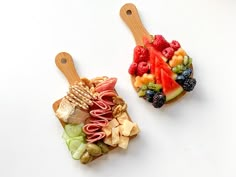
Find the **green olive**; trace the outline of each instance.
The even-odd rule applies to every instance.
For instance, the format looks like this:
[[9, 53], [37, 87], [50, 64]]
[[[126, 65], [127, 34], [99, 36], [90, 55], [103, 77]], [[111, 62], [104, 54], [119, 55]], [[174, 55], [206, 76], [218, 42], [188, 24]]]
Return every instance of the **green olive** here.
[[90, 155], [95, 156], [100, 156], [102, 154], [102, 150], [101, 149], [98, 145], [92, 143], [88, 143], [90, 144], [87, 144], [87, 150]]
[[104, 143], [100, 141], [96, 144], [101, 148], [101, 149], [103, 153], [107, 153], [109, 150], [108, 146]]
[[88, 152], [86, 152], [81, 156], [80, 161], [81, 163], [86, 164], [91, 161], [92, 157]]

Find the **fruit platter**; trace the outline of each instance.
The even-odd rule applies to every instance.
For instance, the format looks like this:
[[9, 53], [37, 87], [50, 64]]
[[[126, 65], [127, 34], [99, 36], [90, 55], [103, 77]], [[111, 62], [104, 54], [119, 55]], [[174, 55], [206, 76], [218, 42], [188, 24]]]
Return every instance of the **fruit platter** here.
[[143, 98], [152, 104], [156, 108], [160, 108], [164, 105], [171, 102], [175, 101], [186, 93], [192, 91], [196, 84], [196, 80], [193, 76], [193, 70], [192, 59], [181, 45], [177, 40], [173, 40], [168, 42], [163, 35], [150, 35], [143, 25], [140, 19], [137, 9], [134, 4], [129, 3], [122, 6], [120, 11], [120, 15], [123, 20], [129, 28], [133, 35], [136, 42], [136, 45], [133, 52], [133, 59], [128, 69], [128, 72], [131, 76], [131, 81], [139, 97]]
[[127, 105], [123, 99], [117, 93], [115, 89], [117, 78], [104, 76], [89, 79], [84, 77], [79, 77], [76, 71], [72, 57], [67, 52], [62, 52], [57, 55], [55, 61], [57, 66], [65, 76], [69, 83], [69, 88], [67, 94], [53, 104], [53, 109], [56, 115], [64, 129], [63, 138], [73, 159], [78, 160], [83, 164], [87, 164], [101, 156], [116, 148], [127, 149], [130, 139], [134, 138], [139, 132], [139, 128], [137, 124], [132, 121], [127, 111]]

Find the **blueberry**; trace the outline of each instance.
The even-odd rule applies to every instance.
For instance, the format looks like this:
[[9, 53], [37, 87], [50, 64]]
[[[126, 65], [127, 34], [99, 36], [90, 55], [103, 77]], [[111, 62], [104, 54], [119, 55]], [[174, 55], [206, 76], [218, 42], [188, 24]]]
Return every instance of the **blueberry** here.
[[186, 69], [186, 70], [182, 72], [182, 74], [185, 78], [189, 78], [192, 73], [192, 69], [190, 68]]
[[153, 97], [155, 94], [156, 93], [152, 90], [147, 90], [146, 92], [146, 96], [149, 97]]
[[186, 78], [182, 75], [178, 75], [176, 78], [176, 82], [180, 84], [180, 85], [184, 85], [183, 84]]

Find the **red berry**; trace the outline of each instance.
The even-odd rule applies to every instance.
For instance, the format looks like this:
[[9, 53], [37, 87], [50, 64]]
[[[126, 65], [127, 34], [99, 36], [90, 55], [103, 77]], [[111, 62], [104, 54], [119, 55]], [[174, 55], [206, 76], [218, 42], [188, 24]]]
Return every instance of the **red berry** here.
[[142, 61], [148, 61], [149, 57], [149, 54], [148, 49], [138, 45], [138, 47], [137, 45], [134, 49], [134, 56], [133, 61], [136, 63], [138, 63]]
[[170, 46], [170, 45], [162, 35], [155, 35], [153, 42], [153, 45], [156, 50], [161, 51]]
[[172, 47], [167, 47], [169, 48], [165, 48], [162, 52], [162, 53], [167, 59], [171, 59], [173, 56], [175, 51], [174, 50]]
[[179, 49], [181, 46], [178, 41], [174, 40], [170, 43], [170, 45], [175, 51]]
[[140, 62], [138, 65], [137, 70], [137, 74], [138, 76], [142, 76], [143, 74], [148, 73], [149, 69], [149, 66], [147, 62]]
[[134, 75], [136, 75], [137, 67], [138, 66], [137, 63], [132, 63], [129, 68], [128, 70], [129, 74]]

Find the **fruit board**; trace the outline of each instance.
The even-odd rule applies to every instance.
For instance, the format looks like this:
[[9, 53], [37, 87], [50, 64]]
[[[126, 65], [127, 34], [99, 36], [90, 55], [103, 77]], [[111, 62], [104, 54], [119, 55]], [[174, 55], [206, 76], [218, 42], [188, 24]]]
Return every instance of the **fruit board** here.
[[120, 10], [120, 15], [123, 20], [126, 24], [132, 33], [136, 43], [136, 47], [134, 49], [133, 59], [132, 63], [129, 68], [128, 71], [131, 76], [131, 81], [134, 88], [137, 92], [139, 97], [143, 98], [152, 104], [155, 108], [159, 108], [166, 104], [176, 101], [178, 98], [182, 97], [185, 93], [193, 90], [196, 84], [196, 80], [193, 76], [193, 69], [192, 60], [181, 46], [179, 42], [175, 40], [169, 42], [161, 35], [150, 35], [143, 25], [139, 16], [138, 11], [134, 4], [128, 3], [123, 6]]
[[64, 129], [63, 137], [74, 160], [79, 160], [83, 164], [87, 164], [114, 149], [120, 147], [120, 148], [127, 149], [129, 141], [137, 135], [139, 131], [138, 125], [132, 121], [127, 111], [127, 106], [123, 99], [118, 95], [115, 89], [115, 85], [117, 80], [116, 78], [100, 77], [90, 80], [86, 78], [80, 78], [76, 71], [71, 55], [65, 52], [61, 52], [56, 57], [55, 62], [57, 66], [67, 79], [70, 86], [67, 95], [53, 103], [53, 109], [62, 126]]

